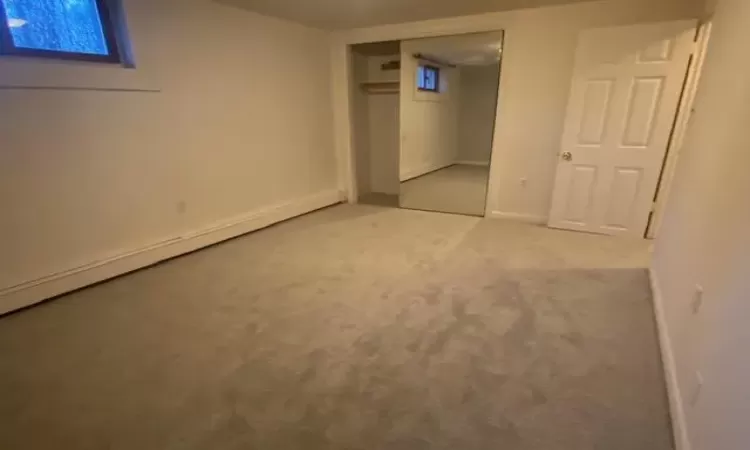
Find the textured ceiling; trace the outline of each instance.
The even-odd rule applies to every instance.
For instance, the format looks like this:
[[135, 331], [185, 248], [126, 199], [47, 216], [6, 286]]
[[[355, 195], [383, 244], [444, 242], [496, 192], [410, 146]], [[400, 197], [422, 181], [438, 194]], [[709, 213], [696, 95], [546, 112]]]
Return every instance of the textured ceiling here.
[[583, 2], [592, 0], [214, 0], [220, 3], [234, 6], [324, 29], [343, 29], [455, 16], [507, 10]]
[[409, 43], [409, 50], [444, 62], [460, 66], [498, 64], [503, 46], [503, 31], [494, 31], [496, 32], [477, 33], [416, 40]]
[[[444, 62], [460, 66], [497, 64], [500, 60], [503, 46], [503, 31], [494, 31], [496, 32], [475, 33], [420, 40], [418, 44], [411, 45], [418, 45], [414, 52]], [[361, 54], [371, 56], [380, 56], [401, 54], [401, 46], [399, 41], [389, 41], [387, 42], [380, 42], [357, 44], [353, 46], [354, 51]]]

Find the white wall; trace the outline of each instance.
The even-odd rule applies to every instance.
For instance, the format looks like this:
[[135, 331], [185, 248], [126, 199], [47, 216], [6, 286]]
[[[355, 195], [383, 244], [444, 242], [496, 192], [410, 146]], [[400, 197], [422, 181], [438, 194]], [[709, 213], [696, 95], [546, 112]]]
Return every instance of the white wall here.
[[365, 195], [372, 191], [371, 184], [371, 164], [369, 106], [369, 96], [360, 83], [367, 81], [370, 77], [370, 66], [368, 57], [355, 51], [352, 55], [352, 65], [356, 82], [352, 90], [354, 137], [355, 163], [357, 178], [357, 187], [359, 195]]
[[492, 143], [497, 105], [497, 98], [500, 70], [499, 64], [494, 65], [474, 66], [464, 66], [460, 67], [461, 75], [461, 94], [459, 110], [458, 151], [457, 162], [489, 165], [492, 148]]
[[[399, 119], [399, 93], [379, 93], [374, 95], [367, 95], [367, 109], [369, 128], [370, 178], [370, 187], [372, 192], [400, 195], [399, 169], [400, 148], [399, 135], [400, 126]], [[382, 64], [396, 60], [400, 60], [401, 54], [369, 56], [368, 60], [368, 81], [387, 82], [400, 82], [400, 70], [382, 70]]]
[[[488, 209], [512, 216], [545, 221], [549, 211], [553, 183], [573, 67], [573, 62], [578, 32], [585, 28], [700, 17], [703, 9], [703, 0], [667, 0], [656, 2], [645, 0], [606, 0], [570, 5], [531, 9], [382, 26], [337, 32], [334, 45], [339, 46], [349, 43], [428, 37], [457, 33], [481, 32], [502, 29], [506, 30], [498, 123], [493, 150], [493, 163]], [[337, 134], [345, 135], [347, 112], [339, 94], [336, 112]], [[339, 138], [337, 142], [342, 161], [346, 161], [348, 153], [345, 140]], [[345, 70], [339, 52], [334, 67], [338, 78]], [[520, 180], [527, 179], [525, 186]]]
[[[656, 241], [653, 270], [660, 291], [665, 329], [673, 356], [687, 430], [693, 450], [742, 450], [750, 448], [750, 429], [746, 426], [750, 412], [750, 357], [747, 352], [750, 341], [750, 184], [750, 136], [747, 125], [750, 121], [750, 61], [747, 57], [747, 44], [750, 40], [750, 3], [745, 0], [720, 0], [717, 5], [711, 40], [695, 104], [695, 110], [681, 154], [663, 224]], [[702, 285], [705, 292], [703, 307], [696, 315], [692, 311], [696, 284]], [[696, 371], [702, 374], [705, 383], [696, 404], [691, 405], [697, 391]]]
[[371, 192], [398, 195], [400, 191], [399, 172], [399, 94], [395, 92], [391, 93], [369, 93], [361, 87], [363, 82], [400, 82], [400, 70], [382, 71], [381, 64], [400, 59], [401, 54], [387, 55], [363, 55], [355, 50], [352, 54], [355, 83], [353, 91], [354, 144], [356, 157], [358, 195], [364, 195]]
[[710, 17], [714, 13], [719, 0], [705, 0], [705, 6], [704, 10], [706, 15]]
[[399, 195], [400, 189], [399, 169], [400, 165], [399, 136], [400, 123], [399, 118], [399, 94], [393, 93], [389, 94], [378, 94], [369, 96], [368, 103], [370, 138], [370, 174], [371, 192]]
[[416, 53], [430, 54], [430, 49], [439, 48], [445, 38], [407, 41], [403, 41], [401, 45], [402, 55], [400, 117], [401, 128], [400, 179], [404, 181], [453, 164], [456, 158], [458, 149], [458, 116], [460, 93], [460, 73], [457, 67], [440, 66], [440, 93], [417, 91], [417, 72], [420, 62], [412, 56]]
[[[2, 61], [0, 84], [7, 86], [13, 73], [25, 73], [27, 83], [47, 82], [62, 89], [0, 89], [0, 255], [0, 311], [74, 287], [75, 283], [59, 283], [57, 279], [120, 257], [126, 258], [169, 245], [171, 254], [185, 248], [174, 245], [189, 236], [258, 218], [259, 211], [281, 217], [288, 211], [302, 212], [310, 205], [334, 202], [337, 192], [335, 156], [333, 148], [329, 36], [324, 32], [202, 0], [134, 0], [125, 2], [138, 70], [93, 67], [89, 64]], [[158, 92], [67, 90], [65, 86], [80, 86], [153, 90]], [[21, 295], [24, 288], [34, 289], [51, 280], [58, 284], [42, 293]], [[85, 282], [113, 274], [106, 270]], [[131, 262], [116, 270], [133, 270]], [[137, 264], [154, 262], [148, 257]]]

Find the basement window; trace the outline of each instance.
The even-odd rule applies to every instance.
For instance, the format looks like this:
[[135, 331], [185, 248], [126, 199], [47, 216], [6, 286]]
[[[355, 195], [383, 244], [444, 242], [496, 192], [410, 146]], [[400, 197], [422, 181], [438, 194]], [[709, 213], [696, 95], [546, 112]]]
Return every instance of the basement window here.
[[427, 65], [418, 65], [417, 80], [417, 90], [438, 93], [440, 90], [440, 69], [436, 67]]
[[0, 53], [7, 55], [27, 56], [43, 58], [113, 63], [120, 63], [121, 59], [117, 44], [115, 24], [113, 20], [110, 0], [0, 0]]

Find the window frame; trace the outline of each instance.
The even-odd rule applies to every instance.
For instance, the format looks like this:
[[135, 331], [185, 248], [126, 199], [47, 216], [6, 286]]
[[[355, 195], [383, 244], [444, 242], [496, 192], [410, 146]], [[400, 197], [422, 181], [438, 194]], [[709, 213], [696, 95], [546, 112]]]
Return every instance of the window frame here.
[[112, 6], [109, 0], [95, 0], [99, 15], [99, 19], [102, 26], [102, 31], [109, 54], [104, 55], [85, 53], [17, 47], [14, 42], [8, 23], [4, 2], [0, 0], [0, 56], [13, 56], [39, 58], [54, 60], [77, 61], [114, 64], [122, 64], [121, 52], [118, 43], [118, 35], [116, 29], [117, 25], [112, 14]]
[[[440, 68], [436, 66], [424, 64], [419, 64], [419, 68], [423, 68], [422, 76], [420, 80], [418, 80], [417, 89], [422, 92], [440, 93]], [[435, 77], [434, 89], [427, 88], [420, 86], [424, 84], [424, 75], [428, 69], [433, 72]]]

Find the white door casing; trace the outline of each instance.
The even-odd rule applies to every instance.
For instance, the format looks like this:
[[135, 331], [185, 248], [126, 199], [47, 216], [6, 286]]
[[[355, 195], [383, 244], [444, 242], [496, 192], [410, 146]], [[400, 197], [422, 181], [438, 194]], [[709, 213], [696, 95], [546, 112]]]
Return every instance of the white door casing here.
[[697, 35], [696, 44], [693, 54], [693, 58], [689, 67], [686, 83], [674, 128], [656, 196], [655, 210], [646, 233], [647, 238], [652, 239], [656, 238], [657, 233], [662, 224], [675, 175], [677, 165], [694, 110], [694, 104], [708, 50], [712, 29], [712, 21], [708, 20], [701, 23]]
[[643, 237], [653, 205], [655, 193], [681, 95], [694, 42], [697, 21], [670, 22], [585, 30], [579, 36], [572, 84], [565, 124], [549, 222], [550, 227], [605, 234], [638, 236]]

